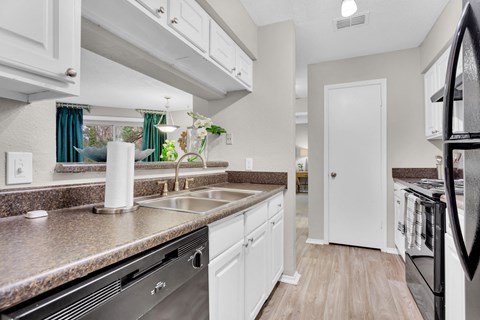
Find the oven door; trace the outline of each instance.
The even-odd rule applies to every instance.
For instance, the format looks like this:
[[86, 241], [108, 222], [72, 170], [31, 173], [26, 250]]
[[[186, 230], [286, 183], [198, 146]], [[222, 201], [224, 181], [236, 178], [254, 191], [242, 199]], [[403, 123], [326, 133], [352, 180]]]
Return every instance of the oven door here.
[[445, 211], [445, 206], [443, 203], [434, 201], [418, 194], [414, 193], [419, 199], [418, 204], [422, 213], [422, 222], [421, 245], [420, 249], [415, 246], [409, 248], [406, 242], [406, 253], [409, 258], [411, 263], [406, 266], [407, 280], [408, 278], [408, 273], [419, 273], [430, 290], [437, 295], [442, 295], [444, 291], [444, 251]]

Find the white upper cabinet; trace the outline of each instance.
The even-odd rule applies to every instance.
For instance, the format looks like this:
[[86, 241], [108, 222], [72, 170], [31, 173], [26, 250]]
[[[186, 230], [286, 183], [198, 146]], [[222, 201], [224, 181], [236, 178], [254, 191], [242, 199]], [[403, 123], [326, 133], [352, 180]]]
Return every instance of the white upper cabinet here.
[[195, 0], [169, 0], [169, 26], [186, 38], [189, 41], [203, 52], [207, 52], [209, 40], [209, 23], [210, 17]]
[[[222, 30], [216, 29], [215, 39], [211, 40], [210, 22], [211, 18], [195, 0], [82, 0], [82, 16], [84, 20], [82, 27], [82, 46], [88, 50], [125, 65], [132, 69], [206, 100], [223, 99], [228, 92], [242, 90], [253, 91], [246, 76], [239, 77], [228, 68], [233, 63], [228, 59], [233, 59], [236, 67], [237, 63], [237, 44], [225, 33], [220, 36]], [[251, 70], [248, 72], [249, 57], [244, 54], [242, 64], [243, 74], [251, 76]], [[230, 55], [231, 40], [235, 46], [233, 58], [226, 59], [221, 55]], [[216, 47], [215, 52], [210, 56], [209, 47]], [[112, 37], [111, 33], [119, 38]]]
[[226, 71], [231, 73], [235, 72], [236, 58], [236, 44], [220, 26], [214, 21], [210, 19], [210, 57], [224, 68], [226, 69]]
[[151, 13], [158, 21], [160, 23], [163, 25], [166, 25], [168, 16], [167, 13], [167, 4], [168, 6], [167, 0], [133, 0], [138, 3]]
[[79, 0], [1, 0], [0, 8], [0, 96], [23, 101], [33, 101], [79, 94], [80, 42], [80, 26], [81, 8]]
[[243, 52], [240, 48], [237, 47], [236, 54], [236, 71], [235, 69], [236, 74], [235, 74], [238, 79], [249, 87], [251, 88], [252, 87], [253, 79], [253, 62], [247, 54]]
[[[447, 49], [436, 61], [424, 75], [425, 110], [425, 134], [428, 139], [441, 139], [443, 131], [443, 102], [431, 102], [431, 96], [444, 87], [446, 78], [450, 49]], [[453, 131], [463, 131], [463, 101], [455, 101], [454, 104], [452, 126]], [[461, 51], [456, 71], [456, 76], [460, 75], [463, 71], [462, 50]]]

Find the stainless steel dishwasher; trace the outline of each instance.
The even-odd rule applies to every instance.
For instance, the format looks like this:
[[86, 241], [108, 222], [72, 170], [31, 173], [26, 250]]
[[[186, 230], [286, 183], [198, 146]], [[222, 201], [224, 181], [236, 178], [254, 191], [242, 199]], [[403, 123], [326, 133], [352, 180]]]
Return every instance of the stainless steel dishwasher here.
[[208, 282], [208, 229], [205, 227], [123, 262], [83, 279], [72, 285], [67, 285], [54, 293], [47, 293], [38, 298], [6, 311], [2, 315], [2, 320], [11, 319], [43, 319], [54, 320], [67, 319], [72, 320], [77, 319], [88, 320], [110, 319], [174, 320], [209, 319]]

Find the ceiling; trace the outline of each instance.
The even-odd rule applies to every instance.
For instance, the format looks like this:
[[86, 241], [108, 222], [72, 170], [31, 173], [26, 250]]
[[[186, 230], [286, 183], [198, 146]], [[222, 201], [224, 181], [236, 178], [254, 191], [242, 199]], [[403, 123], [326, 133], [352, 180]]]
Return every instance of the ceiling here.
[[65, 102], [85, 104], [95, 106], [124, 108], [135, 109], [143, 109], [164, 110], [165, 102], [165, 96], [171, 97], [169, 110], [174, 111], [185, 110], [191, 108], [193, 99], [192, 95], [154, 79], [108, 59], [82, 48], [81, 51], [81, 81], [80, 96], [76, 97], [61, 99], [60, 101]]
[[288, 20], [293, 20], [296, 30], [297, 97], [307, 97], [307, 68], [308, 64], [374, 54], [417, 47], [421, 44], [449, 0], [356, 0], [358, 8], [356, 15], [369, 11], [369, 20], [367, 25], [337, 31], [334, 27], [333, 19], [341, 18], [340, 10], [341, 0], [240, 0], [257, 25], [261, 26]]

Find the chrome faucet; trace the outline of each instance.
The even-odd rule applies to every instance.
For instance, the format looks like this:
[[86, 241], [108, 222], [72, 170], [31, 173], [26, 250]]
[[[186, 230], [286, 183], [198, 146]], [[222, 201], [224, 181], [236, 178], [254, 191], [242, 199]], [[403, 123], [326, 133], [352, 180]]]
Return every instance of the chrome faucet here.
[[174, 191], [179, 191], [179, 171], [181, 162], [185, 157], [190, 156], [196, 156], [200, 158], [202, 162], [204, 170], [205, 169], [207, 168], [206, 162], [203, 156], [197, 153], [191, 152], [187, 153], [185, 153], [178, 161], [176, 165], [175, 174]]

